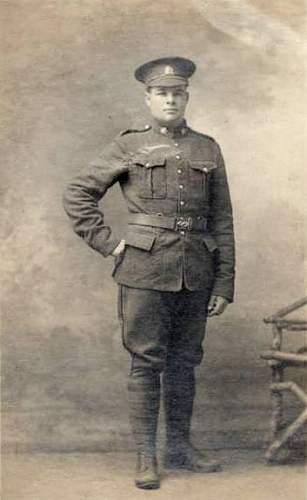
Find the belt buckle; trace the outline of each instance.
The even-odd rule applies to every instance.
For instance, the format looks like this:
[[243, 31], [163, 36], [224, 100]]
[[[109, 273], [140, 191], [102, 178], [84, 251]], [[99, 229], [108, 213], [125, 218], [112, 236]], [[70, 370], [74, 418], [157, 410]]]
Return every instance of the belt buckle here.
[[192, 230], [193, 222], [193, 220], [191, 216], [181, 216], [176, 219], [176, 230], [179, 231], [181, 230], [190, 231]]

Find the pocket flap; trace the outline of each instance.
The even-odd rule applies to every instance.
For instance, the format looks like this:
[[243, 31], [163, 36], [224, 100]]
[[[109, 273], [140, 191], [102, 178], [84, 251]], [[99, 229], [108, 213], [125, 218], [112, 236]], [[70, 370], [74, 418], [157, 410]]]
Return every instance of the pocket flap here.
[[216, 168], [217, 168], [217, 166], [215, 162], [211, 160], [205, 160], [201, 159], [199, 160], [191, 159], [193, 160], [189, 160], [190, 167], [196, 170], [199, 170], [207, 174], [209, 173]]
[[155, 154], [153, 153], [149, 155], [147, 154], [140, 154], [135, 157], [133, 161], [136, 164], [143, 166], [147, 168], [152, 168], [158, 166], [162, 167], [166, 165], [166, 158], [160, 154]]
[[213, 236], [209, 234], [204, 234], [202, 237], [205, 244], [209, 252], [213, 253], [218, 247], [216, 242]]
[[150, 251], [153, 245], [156, 238], [156, 234], [135, 232], [129, 231], [125, 239], [125, 243], [128, 245], [139, 248], [145, 250]]

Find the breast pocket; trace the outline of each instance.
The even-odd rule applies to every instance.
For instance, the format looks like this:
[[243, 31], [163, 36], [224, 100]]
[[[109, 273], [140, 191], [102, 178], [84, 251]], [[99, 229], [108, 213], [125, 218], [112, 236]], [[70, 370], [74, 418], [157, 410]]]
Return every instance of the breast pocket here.
[[196, 159], [189, 159], [189, 180], [191, 191], [191, 198], [195, 197], [197, 198], [202, 197], [206, 197], [208, 188], [208, 182], [211, 172], [217, 167], [216, 163], [212, 160]]
[[140, 198], [151, 199], [162, 199], [167, 197], [167, 187], [166, 164], [166, 158], [162, 156], [146, 155], [140, 155], [134, 159], [134, 163], [138, 171], [138, 176], [139, 188], [138, 190]]

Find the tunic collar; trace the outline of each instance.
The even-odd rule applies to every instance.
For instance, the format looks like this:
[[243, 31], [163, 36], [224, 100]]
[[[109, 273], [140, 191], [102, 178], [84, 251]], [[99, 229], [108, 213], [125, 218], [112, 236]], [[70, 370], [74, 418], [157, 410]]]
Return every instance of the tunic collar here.
[[154, 119], [152, 118], [150, 122], [150, 125], [153, 130], [161, 134], [166, 136], [169, 135], [179, 135], [183, 136], [186, 135], [188, 129], [187, 128], [187, 123], [185, 119], [183, 119], [181, 123], [175, 127], [169, 126], [164, 126], [162, 125]]

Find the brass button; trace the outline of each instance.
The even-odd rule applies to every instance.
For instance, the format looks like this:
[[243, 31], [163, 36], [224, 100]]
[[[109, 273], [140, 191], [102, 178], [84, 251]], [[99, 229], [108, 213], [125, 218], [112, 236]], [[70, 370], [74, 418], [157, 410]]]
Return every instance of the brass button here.
[[161, 127], [160, 129], [160, 133], [164, 135], [168, 134], [168, 130], [167, 127]]
[[145, 129], [149, 129], [150, 127], [151, 126], [147, 124], [146, 126], [145, 124]]
[[183, 237], [185, 234], [185, 232], [184, 231], [180, 231], [180, 233]]
[[176, 159], [181, 159], [181, 156], [180, 155], [176, 155]]
[[183, 170], [179, 169], [177, 170], [178, 174], [181, 174], [183, 172], [181, 171]]
[[148, 162], [144, 165], [147, 167], [151, 166], [150, 165], [150, 163]]
[[179, 189], [183, 189], [184, 186], [181, 184], [179, 185]]
[[207, 167], [203, 167], [203, 171], [206, 173], [208, 173], [208, 171]]
[[180, 206], [181, 204], [183, 206], [185, 203], [185, 201], [181, 200], [180, 202]]
[[176, 147], [180, 146], [179, 145], [179, 144], [175, 142], [174, 145]]

